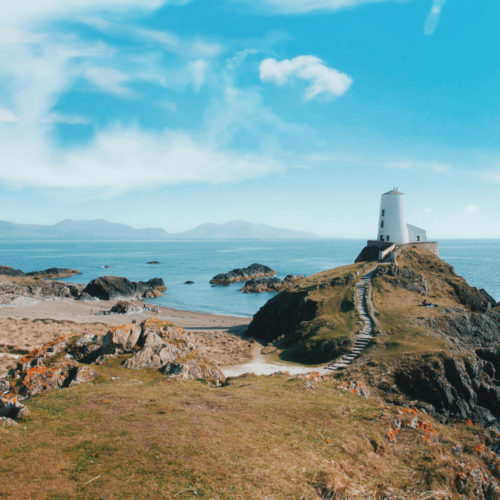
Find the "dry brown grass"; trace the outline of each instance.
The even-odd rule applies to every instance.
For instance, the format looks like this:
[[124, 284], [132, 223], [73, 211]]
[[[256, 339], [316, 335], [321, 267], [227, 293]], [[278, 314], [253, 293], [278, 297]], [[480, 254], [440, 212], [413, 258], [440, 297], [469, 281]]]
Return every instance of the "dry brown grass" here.
[[[463, 425], [443, 426], [431, 421], [440, 435], [439, 442], [427, 444], [418, 430], [403, 429], [394, 445], [388, 442], [387, 435], [395, 416], [401, 416], [395, 407], [383, 409], [378, 398], [364, 399], [329, 382], [317, 384], [313, 390], [305, 390], [305, 381], [282, 376], [264, 377], [248, 376], [231, 380], [228, 386], [216, 388], [197, 382], [168, 382], [159, 374], [146, 371], [130, 372], [115, 362], [97, 368], [101, 376], [97, 383], [46, 393], [30, 400], [31, 418], [17, 427], [0, 428], [2, 451], [0, 458], [1, 494], [7, 498], [50, 498], [236, 498], [245, 499], [318, 498], [318, 491], [337, 495], [322, 498], [382, 498], [387, 492], [413, 499], [430, 490], [451, 493], [458, 464], [450, 449], [457, 442], [473, 443], [481, 429]], [[465, 453], [458, 458], [468, 467], [477, 466], [482, 461], [475, 453]], [[111, 376], [120, 378], [111, 383]]]

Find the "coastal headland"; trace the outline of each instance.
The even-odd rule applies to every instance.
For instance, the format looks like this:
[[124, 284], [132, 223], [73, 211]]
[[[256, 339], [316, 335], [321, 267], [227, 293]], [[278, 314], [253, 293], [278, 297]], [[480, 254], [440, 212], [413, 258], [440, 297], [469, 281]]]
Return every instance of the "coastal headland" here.
[[[1, 493], [8, 498], [16, 498], [16, 479], [22, 475], [25, 495], [103, 498], [129, 496], [175, 498], [370, 498], [497, 499], [500, 495], [500, 389], [500, 307], [485, 291], [471, 287], [446, 263], [425, 249], [411, 246], [401, 251], [394, 262], [364, 261], [301, 278], [273, 297], [252, 319], [172, 310], [133, 300], [77, 300], [69, 297], [34, 300], [32, 296], [17, 297], [0, 307], [1, 344], [12, 356], [10, 374], [2, 379], [0, 434], [4, 444], [0, 467], [6, 479]], [[258, 376], [249, 372], [260, 364], [276, 367], [272, 376]], [[220, 369], [229, 366], [233, 369], [223, 374]], [[35, 459], [43, 452], [43, 464]], [[110, 313], [114, 308], [128, 313]]]

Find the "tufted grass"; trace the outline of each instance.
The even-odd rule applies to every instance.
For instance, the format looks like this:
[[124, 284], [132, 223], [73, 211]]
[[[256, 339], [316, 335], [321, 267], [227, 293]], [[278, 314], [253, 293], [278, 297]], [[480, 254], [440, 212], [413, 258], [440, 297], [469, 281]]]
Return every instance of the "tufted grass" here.
[[[0, 456], [1, 494], [2, 498], [142, 498], [277, 498], [316, 498], [321, 487], [336, 492], [336, 498], [381, 498], [388, 489], [407, 498], [417, 498], [420, 493], [434, 489], [452, 492], [457, 458], [451, 455], [451, 446], [458, 442], [472, 442], [482, 430], [460, 424], [445, 426], [433, 422], [441, 436], [439, 444], [426, 444], [417, 430], [408, 429], [401, 432], [395, 445], [388, 444], [387, 434], [398, 408], [383, 409], [379, 398], [365, 398], [341, 389], [331, 380], [317, 385], [314, 390], [305, 390], [305, 381], [284, 376], [261, 377], [246, 376], [230, 380], [227, 386], [216, 388], [196, 381], [168, 382], [158, 372], [126, 370], [114, 361], [98, 368], [101, 376], [96, 383], [48, 392], [28, 401], [32, 416], [18, 427], [0, 427], [1, 452]], [[472, 451], [460, 457], [460, 461], [472, 467], [481, 461]]]

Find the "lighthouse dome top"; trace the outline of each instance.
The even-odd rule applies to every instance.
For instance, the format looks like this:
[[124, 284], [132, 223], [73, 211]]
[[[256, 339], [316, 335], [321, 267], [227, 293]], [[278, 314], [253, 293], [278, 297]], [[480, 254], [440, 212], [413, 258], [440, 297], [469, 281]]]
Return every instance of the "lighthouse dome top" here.
[[387, 195], [405, 195], [396, 187], [391, 190], [383, 194], [384, 196]]

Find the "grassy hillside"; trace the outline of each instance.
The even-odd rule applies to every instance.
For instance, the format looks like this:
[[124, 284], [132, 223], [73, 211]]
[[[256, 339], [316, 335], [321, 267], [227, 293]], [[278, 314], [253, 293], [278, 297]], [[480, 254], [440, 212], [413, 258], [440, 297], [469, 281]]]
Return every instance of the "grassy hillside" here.
[[[386, 405], [377, 397], [364, 397], [330, 379], [291, 379], [286, 376], [261, 377], [249, 376], [231, 380], [225, 387], [217, 388], [198, 382], [168, 382], [158, 373], [147, 371], [130, 372], [115, 360], [98, 368], [101, 377], [94, 383], [45, 393], [30, 400], [31, 417], [16, 427], [0, 427], [2, 450], [0, 457], [1, 494], [8, 498], [40, 498], [339, 498], [419, 498], [425, 491], [443, 492], [443, 496], [424, 496], [428, 498], [455, 498], [457, 477], [479, 468], [485, 470], [492, 457], [487, 447], [488, 438], [481, 428], [461, 423], [445, 427], [424, 414]], [[404, 425], [417, 418], [422, 423], [414, 429]], [[396, 418], [403, 422], [400, 432], [395, 431]], [[461, 451], [455, 456], [451, 449], [458, 445]], [[466, 480], [469, 490], [473, 483]]]

